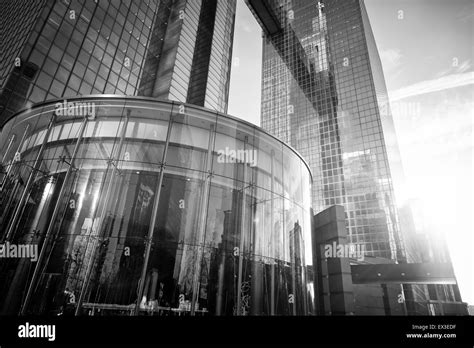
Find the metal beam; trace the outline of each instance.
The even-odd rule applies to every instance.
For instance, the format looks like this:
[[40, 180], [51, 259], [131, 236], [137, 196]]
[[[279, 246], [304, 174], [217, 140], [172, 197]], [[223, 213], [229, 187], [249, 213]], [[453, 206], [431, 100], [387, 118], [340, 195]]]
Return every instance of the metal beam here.
[[274, 13], [273, 8], [275, 8], [275, 4], [269, 3], [268, 0], [246, 0], [247, 5], [251, 10], [264, 31], [268, 35], [272, 35], [282, 30], [283, 26], [279, 21], [276, 13]]
[[391, 283], [414, 284], [456, 284], [456, 279], [451, 265], [447, 263], [412, 263], [410, 264], [381, 264], [359, 265], [351, 265], [352, 278], [353, 284], [384, 284]]

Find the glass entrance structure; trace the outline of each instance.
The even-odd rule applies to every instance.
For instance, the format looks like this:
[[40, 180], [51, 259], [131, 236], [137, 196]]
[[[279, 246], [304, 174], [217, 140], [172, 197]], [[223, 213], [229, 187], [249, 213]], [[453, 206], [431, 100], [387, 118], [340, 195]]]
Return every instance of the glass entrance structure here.
[[297, 152], [258, 127], [226, 115], [188, 104], [146, 98], [110, 96], [105, 95], [44, 102], [14, 115], [3, 127], [0, 134], [1, 184], [0, 209], [0, 243], [4, 249], [24, 246], [37, 247], [36, 257], [0, 257], [0, 314], [91, 315], [305, 315], [313, 313], [313, 287], [305, 272], [311, 264], [311, 173], [306, 163]]

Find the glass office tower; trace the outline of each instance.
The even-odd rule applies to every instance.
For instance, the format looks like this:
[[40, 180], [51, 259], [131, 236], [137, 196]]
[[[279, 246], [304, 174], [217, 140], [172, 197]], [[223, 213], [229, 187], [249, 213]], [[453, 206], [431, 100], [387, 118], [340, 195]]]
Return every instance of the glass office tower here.
[[2, 59], [0, 67], [0, 124], [17, 111], [32, 104], [55, 98], [68, 98], [80, 95], [99, 94], [142, 95], [187, 102], [225, 112], [227, 108], [228, 88], [228, 78], [230, 74], [232, 40], [235, 11], [235, 0], [204, 0], [86, 1], [70, 1], [66, 0], [46, 1], [7, 1], [3, 2], [0, 17], [2, 23], [7, 25], [3, 31], [5, 45], [2, 49]]
[[[314, 178], [312, 189], [312, 206], [316, 213], [334, 204], [343, 205], [346, 213], [346, 226], [350, 242], [365, 246], [365, 255], [401, 262], [422, 262], [427, 260], [419, 257], [420, 248], [411, 240], [404, 240], [415, 228], [410, 208], [398, 209], [395, 203], [394, 188], [402, 189], [404, 176], [381, 63], [363, 0], [328, 0], [320, 1], [292, 0], [245, 0], [264, 31], [262, 85], [262, 106], [261, 123], [263, 128], [296, 148], [310, 164]], [[403, 285], [408, 314], [427, 314], [429, 303], [440, 298], [461, 299], [456, 285]], [[439, 288], [438, 293], [455, 294], [451, 296], [433, 295], [427, 291], [428, 287]], [[370, 300], [361, 305], [370, 308]], [[443, 261], [450, 262], [447, 258], [438, 258]]]
[[160, 3], [146, 59], [145, 70], [138, 94], [172, 100], [187, 102], [223, 112], [227, 112], [227, 105], [229, 85], [236, 0], [227, 1], [221, 0], [181, 0], [177, 1], [165, 0]]
[[[317, 212], [335, 204], [343, 205], [346, 213], [346, 226], [352, 243], [363, 244], [367, 255], [402, 260], [406, 257], [396, 209], [389, 159], [389, 152], [396, 154], [390, 164], [396, 167], [399, 161], [393, 125], [386, 98], [386, 90], [380, 63], [363, 2], [358, 0], [330, 0], [315, 2], [302, 0], [258, 1], [249, 0], [248, 3], [264, 30], [262, 98], [262, 127], [279, 138], [295, 147], [309, 163], [314, 175], [312, 197], [313, 209]], [[262, 2], [271, 11], [263, 10]]]

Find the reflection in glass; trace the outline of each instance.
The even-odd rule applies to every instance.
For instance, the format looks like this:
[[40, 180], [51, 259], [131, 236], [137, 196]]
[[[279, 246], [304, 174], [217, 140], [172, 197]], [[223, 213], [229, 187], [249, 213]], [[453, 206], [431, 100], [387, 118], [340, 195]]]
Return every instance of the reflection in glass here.
[[[188, 105], [182, 114], [179, 105], [169, 102], [124, 98], [90, 98], [89, 102], [96, 102], [96, 119], [53, 117], [54, 103], [22, 112], [6, 124], [0, 137], [1, 159], [9, 166], [8, 175], [2, 176], [1, 225], [11, 228], [12, 234], [2, 233], [2, 241], [19, 244], [37, 244], [44, 255], [36, 262], [26, 258], [0, 259], [0, 307], [3, 314], [105, 315], [304, 315], [311, 314], [313, 300], [308, 291], [311, 286], [306, 278], [306, 268], [311, 265], [311, 218], [309, 208], [311, 177], [307, 166], [295, 152], [257, 128], [226, 116]], [[253, 161], [218, 154], [224, 149], [256, 153]], [[21, 160], [14, 162], [12, 149], [19, 149]]]

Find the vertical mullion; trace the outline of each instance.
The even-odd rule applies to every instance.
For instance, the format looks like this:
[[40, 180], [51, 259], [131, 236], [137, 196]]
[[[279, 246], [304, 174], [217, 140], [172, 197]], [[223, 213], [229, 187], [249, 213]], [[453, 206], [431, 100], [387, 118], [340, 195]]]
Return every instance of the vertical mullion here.
[[207, 176], [204, 183], [202, 200], [200, 208], [200, 220], [198, 234], [197, 246], [198, 250], [196, 268], [193, 279], [193, 289], [191, 305], [191, 316], [195, 315], [196, 302], [198, 301], [198, 295], [200, 288], [200, 280], [202, 260], [204, 253], [205, 235], [210, 189], [210, 183], [212, 176], [212, 156], [216, 133], [215, 125], [211, 125], [209, 138], [206, 168], [206, 174]]

